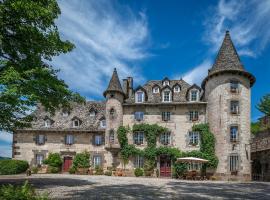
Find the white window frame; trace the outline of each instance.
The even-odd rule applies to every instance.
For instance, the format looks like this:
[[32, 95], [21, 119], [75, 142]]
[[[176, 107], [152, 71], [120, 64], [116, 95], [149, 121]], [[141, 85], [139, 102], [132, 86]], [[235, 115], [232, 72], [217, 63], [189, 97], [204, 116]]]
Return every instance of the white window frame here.
[[138, 145], [142, 145], [144, 142], [144, 132], [140, 131], [136, 132], [134, 132], [133, 136], [133, 140], [134, 144]]
[[171, 144], [171, 133], [169, 132], [163, 132], [165, 133], [161, 133], [160, 136], [160, 143], [164, 145], [168, 145]]
[[230, 128], [230, 140], [231, 142], [235, 142], [238, 141], [239, 135], [239, 129], [238, 125], [231, 125]]
[[67, 111], [63, 111], [62, 114], [63, 117], [68, 117], [69, 116], [69, 112]]
[[101, 120], [100, 121], [100, 127], [102, 128], [106, 128], [106, 121], [107, 120], [103, 119]]
[[[80, 121], [78, 119], [74, 119], [73, 122], [73, 128], [78, 128], [80, 125]], [[76, 125], [76, 121], [78, 124], [79, 125]]]
[[200, 133], [198, 132], [190, 131], [189, 134], [189, 145], [196, 146], [198, 146], [200, 143]]
[[153, 93], [156, 94], [160, 93], [159, 92], [159, 87], [155, 86], [153, 89]]
[[46, 119], [44, 122], [44, 127], [49, 128], [51, 127], [51, 120], [50, 119]]
[[[199, 91], [197, 90], [191, 90], [190, 93], [190, 101], [193, 102], [197, 102], [199, 99]], [[196, 92], [196, 98], [194, 101], [193, 96], [193, 92]]]
[[189, 120], [192, 121], [198, 121], [199, 119], [199, 111], [189, 111]]
[[[136, 103], [143, 103], [144, 101], [144, 97], [145, 95], [143, 91], [140, 90], [136, 92], [135, 99]], [[143, 95], [139, 98], [139, 94]]]
[[144, 157], [139, 155], [138, 155], [134, 157], [134, 161], [133, 162], [134, 168], [143, 168], [144, 164]]
[[137, 112], [134, 112], [134, 119], [137, 121], [143, 121], [144, 117], [144, 112], [139, 111], [135, 111]]
[[179, 93], [181, 90], [179, 85], [176, 85], [174, 88], [174, 92], [177, 93]]
[[[164, 90], [162, 93], [162, 101], [164, 102], [171, 102], [172, 95], [170, 94], [173, 93], [169, 90]], [[169, 97], [168, 95], [169, 99], [168, 100], [166, 96], [166, 101], [165, 100], [165, 93], [169, 92]]]
[[170, 81], [169, 80], [165, 80], [164, 82], [163, 80], [163, 86], [167, 86], [168, 85], [169, 86], [170, 85]]
[[93, 158], [93, 166], [96, 167], [98, 166], [99, 167], [103, 166], [102, 165], [102, 156], [100, 155], [94, 155]]
[[66, 145], [70, 145], [74, 144], [74, 135], [69, 134], [67, 135], [66, 135], [65, 139], [65, 143]]
[[35, 158], [36, 156], [36, 164], [38, 165], [42, 165], [43, 164], [44, 156], [43, 154], [36, 154]]

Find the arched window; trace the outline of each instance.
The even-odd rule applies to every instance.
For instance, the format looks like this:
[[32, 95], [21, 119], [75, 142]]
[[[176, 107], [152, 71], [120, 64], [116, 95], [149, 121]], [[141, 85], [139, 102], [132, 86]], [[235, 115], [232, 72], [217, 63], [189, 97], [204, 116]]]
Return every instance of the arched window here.
[[144, 92], [142, 91], [137, 91], [135, 95], [135, 102], [138, 103], [143, 103], [144, 101]]

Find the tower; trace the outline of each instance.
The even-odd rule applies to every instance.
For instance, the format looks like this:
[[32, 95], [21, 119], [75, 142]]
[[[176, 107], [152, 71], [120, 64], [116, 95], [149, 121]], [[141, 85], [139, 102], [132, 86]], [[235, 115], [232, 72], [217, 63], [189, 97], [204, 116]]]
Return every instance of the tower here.
[[251, 176], [250, 143], [250, 117], [251, 95], [251, 88], [255, 81], [255, 77], [244, 69], [242, 64], [230, 37], [229, 31], [226, 31], [224, 39], [215, 61], [212, 67], [208, 72], [208, 76], [202, 81], [202, 87], [205, 92], [205, 99], [207, 102], [207, 118], [210, 128], [210, 129], [215, 136], [216, 142], [215, 149], [219, 162], [218, 166], [216, 170], [216, 175], [222, 179], [226, 180], [232, 178], [240, 180], [250, 180]]
[[122, 104], [124, 100], [125, 95], [122, 89], [117, 72], [115, 67], [110, 81], [108, 87], [103, 94], [106, 99], [105, 113], [106, 119], [105, 143], [105, 147], [111, 152], [111, 159], [106, 160], [108, 161], [107, 166], [111, 166], [116, 163], [117, 163], [117, 156], [119, 148], [120, 148], [117, 137], [117, 128], [123, 124], [123, 109]]

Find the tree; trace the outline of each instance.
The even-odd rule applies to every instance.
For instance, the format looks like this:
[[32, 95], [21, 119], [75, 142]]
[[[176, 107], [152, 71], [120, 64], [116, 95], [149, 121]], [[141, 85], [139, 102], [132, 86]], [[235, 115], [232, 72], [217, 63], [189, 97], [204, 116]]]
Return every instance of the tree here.
[[257, 105], [257, 109], [263, 113], [267, 116], [270, 116], [270, 94], [266, 94], [268, 95], [263, 96], [260, 101], [261, 102]]
[[70, 107], [70, 101], [81, 102], [85, 100], [77, 94], [70, 91], [64, 81], [57, 78], [57, 74], [58, 70], [53, 69], [50, 62], [54, 56], [71, 51], [75, 46], [68, 41], [61, 40], [57, 27], [54, 22], [60, 14], [60, 8], [55, 0], [0, 0], [0, 94], [0, 129], [11, 131], [18, 128], [29, 127], [32, 117], [29, 112], [40, 102], [48, 111], [52, 113], [61, 107]]

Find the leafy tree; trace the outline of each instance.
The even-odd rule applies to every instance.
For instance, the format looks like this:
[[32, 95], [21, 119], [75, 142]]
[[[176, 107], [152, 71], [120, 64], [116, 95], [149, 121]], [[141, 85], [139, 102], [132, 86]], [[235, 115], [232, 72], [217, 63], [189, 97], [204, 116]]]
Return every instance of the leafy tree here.
[[62, 164], [63, 162], [59, 153], [49, 153], [48, 158], [43, 161], [45, 165], [46, 164], [49, 165], [49, 166], [59, 168]]
[[81, 153], [77, 153], [75, 157], [73, 162], [73, 166], [75, 169], [80, 168], [89, 168], [90, 166], [90, 156], [89, 152], [85, 151]]
[[263, 113], [267, 116], [270, 116], [270, 94], [266, 94], [268, 95], [263, 96], [260, 101], [261, 102], [257, 105], [257, 109]]
[[57, 27], [54, 22], [60, 14], [60, 9], [56, 0], [1, 0], [0, 3], [0, 129], [11, 131], [17, 128], [21, 128], [30, 126], [31, 117], [27, 113], [40, 102], [45, 107], [47, 111], [53, 112], [61, 106], [65, 107], [69, 107], [69, 102], [72, 101], [82, 102], [84, 100], [79, 95], [70, 91], [64, 81], [57, 78], [57, 74], [58, 70], [53, 69], [50, 62], [54, 56], [71, 51], [75, 46], [68, 41], [61, 40]]
[[261, 127], [260, 122], [252, 122], [251, 125], [251, 133], [254, 134], [255, 134], [261, 131], [262, 128]]

